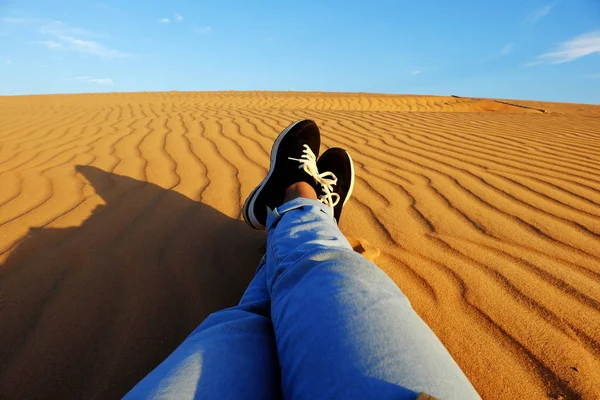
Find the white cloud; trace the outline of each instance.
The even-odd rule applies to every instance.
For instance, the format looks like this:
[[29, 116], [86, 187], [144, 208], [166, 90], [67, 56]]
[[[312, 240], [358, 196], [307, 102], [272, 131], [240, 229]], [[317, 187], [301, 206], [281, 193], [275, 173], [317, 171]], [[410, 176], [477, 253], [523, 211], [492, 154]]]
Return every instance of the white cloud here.
[[95, 40], [89, 38], [102, 37], [103, 35], [77, 27], [70, 26], [60, 21], [20, 18], [2, 18], [1, 21], [17, 24], [24, 24], [26, 29], [32, 29], [48, 39], [35, 41], [32, 43], [38, 43], [53, 51], [66, 51], [106, 58], [128, 57], [130, 54], [111, 48]]
[[600, 53], [600, 31], [596, 31], [584, 34], [583, 34], [575, 38], [559, 44], [554, 51], [540, 55], [531, 63], [527, 64], [527, 66], [531, 66], [541, 64], [558, 64], [570, 62], [589, 55]]
[[10, 24], [30, 24], [28, 23], [36, 22], [37, 20], [26, 18], [3, 17], [2, 18], [1, 16], [0, 21], [0, 22]]
[[76, 77], [75, 79], [84, 81], [89, 83], [93, 83], [101, 85], [114, 85], [114, 83], [112, 79], [108, 78], [93, 78], [85, 76], [81, 77]]
[[54, 21], [41, 27], [40, 32], [45, 35], [53, 37], [53, 40], [47, 40], [39, 42], [49, 49], [55, 50], [76, 52], [82, 54], [97, 56], [103, 58], [112, 58], [127, 57], [131, 54], [112, 49], [97, 41], [87, 39], [82, 39], [79, 37], [89, 37], [102, 36], [81, 28], [68, 26], [60, 21]]
[[90, 40], [84, 40], [69, 36], [62, 36], [58, 38], [62, 41], [60, 48], [64, 48], [65, 50], [77, 52], [79, 53], [92, 55], [104, 58], [130, 57], [130, 54], [111, 49], [98, 42]]
[[5, 65], [9, 65], [12, 64], [12, 60], [10, 59], [5, 59], [4, 62]]
[[211, 33], [213, 30], [214, 29], [210, 26], [205, 26], [203, 27], [198, 27], [194, 28], [194, 32], [201, 34]]
[[499, 54], [503, 56], [505, 56], [509, 54], [513, 51], [514, 47], [514, 45], [512, 44], [506, 44], [502, 49]]
[[411, 73], [412, 76], [421, 74], [422, 71], [420, 70], [413, 70]]
[[36, 42], [43, 45], [47, 48], [51, 50], [75, 52], [86, 55], [91, 55], [107, 59], [128, 57], [132, 55], [113, 49], [111, 49], [104, 45], [96, 41], [79, 39], [71, 36], [57, 36], [55, 40], [48, 40]]
[[179, 22], [183, 20], [183, 16], [177, 13], [175, 15], [175, 19], [178, 23]]
[[61, 43], [54, 41], [50, 40], [48, 41], [39, 41], [38, 43], [42, 44], [47, 47], [47, 48], [52, 49], [60, 48], [62, 45]]
[[170, 19], [168, 18], [161, 18], [163, 19], [159, 19], [158, 22], [161, 23], [165, 24], [166, 23], [170, 23]]
[[104, 35], [89, 31], [82, 28], [69, 26], [60, 21], [52, 21], [52, 22], [43, 24], [40, 29], [40, 32], [43, 34], [51, 35], [59, 37], [60, 36], [75, 36], [96, 37], [100, 37], [104, 36]]
[[589, 74], [585, 75], [586, 78], [591, 79], [600, 79], [600, 73], [591, 73], [593, 74]]
[[546, 5], [536, 10], [528, 16], [525, 18], [524, 22], [530, 24], [535, 24], [545, 17], [553, 9], [556, 4], [556, 2], [551, 3], [547, 4]]
[[108, 78], [93, 78], [89, 80], [89, 82], [104, 85], [114, 85], [114, 83], [112, 79]]

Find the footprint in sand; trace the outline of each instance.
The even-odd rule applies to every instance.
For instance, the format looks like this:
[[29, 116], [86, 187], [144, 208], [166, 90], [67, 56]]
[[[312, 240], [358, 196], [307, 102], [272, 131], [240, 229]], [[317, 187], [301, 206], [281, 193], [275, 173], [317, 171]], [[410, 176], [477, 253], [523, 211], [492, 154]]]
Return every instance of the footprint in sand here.
[[372, 245], [365, 239], [352, 237], [347, 237], [348, 240], [354, 251], [362, 255], [366, 258], [372, 262], [374, 262], [377, 257], [381, 255], [380, 249]]

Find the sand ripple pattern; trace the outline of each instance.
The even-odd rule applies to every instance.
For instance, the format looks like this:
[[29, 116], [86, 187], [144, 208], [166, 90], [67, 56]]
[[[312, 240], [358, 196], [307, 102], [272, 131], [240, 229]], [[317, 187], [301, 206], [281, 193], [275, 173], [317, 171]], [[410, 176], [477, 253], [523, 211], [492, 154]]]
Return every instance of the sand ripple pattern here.
[[0, 356], [0, 392], [3, 398], [114, 398], [121, 395], [185, 338], [210, 312], [235, 304], [252, 276], [265, 236], [245, 228], [239, 212], [244, 199], [267, 170], [272, 139], [293, 119], [312, 118], [322, 127], [324, 147], [342, 146], [350, 150], [357, 167], [357, 186], [340, 226], [346, 235], [371, 244], [379, 255], [375, 262], [395, 280], [417, 311], [442, 340], [484, 398], [600, 399], [600, 107], [536, 102], [509, 102], [451, 97], [310, 93], [242, 92], [150, 93], [0, 97]]

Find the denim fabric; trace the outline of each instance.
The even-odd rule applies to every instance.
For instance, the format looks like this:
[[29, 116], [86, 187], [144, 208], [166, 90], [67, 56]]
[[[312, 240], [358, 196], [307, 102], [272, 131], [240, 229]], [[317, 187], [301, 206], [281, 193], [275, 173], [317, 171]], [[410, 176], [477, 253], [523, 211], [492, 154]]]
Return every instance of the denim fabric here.
[[297, 198], [270, 212], [267, 220], [268, 238], [266, 255], [238, 306], [212, 314], [167, 359], [130, 391], [126, 398], [213, 399], [268, 399], [273, 398], [300, 399], [415, 399], [420, 391], [444, 399], [478, 399], [478, 395], [461, 370], [436, 336], [414, 311], [407, 299], [392, 280], [379, 268], [354, 251], [336, 225], [329, 208], [314, 200]]

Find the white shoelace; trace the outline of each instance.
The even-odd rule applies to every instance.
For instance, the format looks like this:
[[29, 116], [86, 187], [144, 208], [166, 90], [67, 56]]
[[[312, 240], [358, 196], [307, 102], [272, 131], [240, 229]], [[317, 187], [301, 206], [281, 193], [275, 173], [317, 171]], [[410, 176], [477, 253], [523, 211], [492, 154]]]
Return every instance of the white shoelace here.
[[297, 161], [300, 163], [299, 168], [304, 170], [309, 175], [314, 178], [316, 182], [320, 185], [324, 194], [319, 197], [318, 200], [329, 207], [332, 211], [333, 215], [335, 205], [339, 204], [340, 198], [339, 194], [335, 193], [333, 186], [337, 184], [337, 178], [333, 173], [328, 171], [321, 173], [318, 171], [317, 164], [317, 159], [315, 155], [307, 144], [303, 144], [304, 150], [300, 159], [289, 157], [290, 160]]

